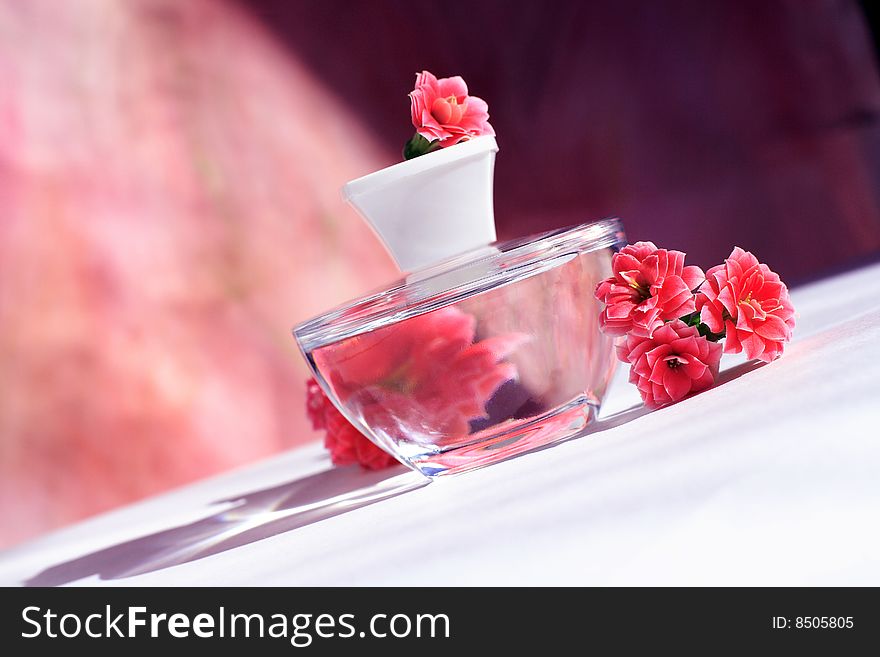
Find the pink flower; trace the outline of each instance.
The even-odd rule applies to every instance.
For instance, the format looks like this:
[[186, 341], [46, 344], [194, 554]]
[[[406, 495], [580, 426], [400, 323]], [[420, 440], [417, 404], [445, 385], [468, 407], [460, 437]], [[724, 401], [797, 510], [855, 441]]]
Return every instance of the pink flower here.
[[475, 96], [469, 96], [466, 83], [460, 76], [438, 79], [427, 70], [417, 74], [415, 88], [410, 94], [412, 122], [418, 133], [430, 142], [439, 141], [440, 147], [447, 147], [467, 139], [484, 135], [495, 136], [494, 130], [488, 121], [488, 106], [485, 101]]
[[757, 260], [756, 256], [736, 246], [723, 265], [715, 266], [707, 272], [707, 279], [697, 295], [697, 308], [700, 312], [701, 321], [714, 333], [726, 333], [724, 353], [738, 353], [744, 350], [749, 359], [758, 359], [769, 362], [781, 355], [784, 343], [790, 340], [795, 323], [794, 312], [787, 288], [778, 275]]
[[435, 436], [458, 437], [469, 435], [471, 420], [486, 416], [485, 405], [502, 383], [517, 377], [515, 365], [502, 360], [522, 343], [526, 336], [518, 334], [491, 337], [475, 342], [475, 319], [471, 316], [450, 306], [319, 349], [315, 354], [316, 363], [343, 404], [349, 405], [364, 417], [367, 424], [393, 439], [401, 433], [401, 427], [412, 427]]
[[325, 409], [330, 402], [314, 378], [310, 378], [306, 383], [306, 412], [314, 430], [322, 430], [326, 428]]
[[717, 374], [722, 351], [721, 345], [710, 341], [699, 335], [697, 328], [676, 319], [661, 326], [654, 331], [652, 337], [648, 338], [629, 333], [625, 341], [618, 346], [618, 356], [622, 361], [631, 363], [630, 382], [636, 384], [647, 407], [654, 408], [679, 401], [691, 393], [700, 391], [713, 386]]
[[392, 466], [398, 463], [396, 459], [377, 446], [357, 430], [333, 405], [323, 392], [314, 377], [307, 382], [307, 413], [315, 430], [326, 430], [324, 446], [329, 450], [332, 461], [337, 467], [357, 463], [367, 469], [376, 470]]
[[602, 330], [611, 335], [623, 335], [631, 332], [638, 336], [648, 337], [666, 321], [678, 318], [695, 311], [694, 292], [705, 279], [702, 270], [695, 266], [684, 267], [684, 252], [659, 249], [651, 242], [639, 242], [625, 247], [612, 257], [613, 276], [601, 282], [597, 287], [595, 297], [606, 304], [600, 316]]

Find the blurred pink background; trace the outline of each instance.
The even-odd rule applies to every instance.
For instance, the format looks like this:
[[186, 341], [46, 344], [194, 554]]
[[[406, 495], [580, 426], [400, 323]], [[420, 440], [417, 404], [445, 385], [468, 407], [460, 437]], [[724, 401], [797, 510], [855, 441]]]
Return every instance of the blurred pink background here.
[[474, 93], [487, 99], [500, 146], [495, 184], [500, 236], [510, 237], [609, 215], [624, 217], [630, 237], [688, 251], [692, 263], [710, 267], [740, 243], [795, 283], [872, 258], [880, 249], [880, 87], [868, 23], [856, 2], [830, 0], [745, 2], [503, 2], [353, 1], [116, 0], [0, 0], [0, 545], [9, 545], [65, 523], [315, 439], [303, 411], [305, 368], [288, 330], [294, 323], [394, 278], [394, 268], [371, 233], [340, 199], [343, 182], [394, 162], [411, 131], [407, 97], [417, 70], [463, 75]]

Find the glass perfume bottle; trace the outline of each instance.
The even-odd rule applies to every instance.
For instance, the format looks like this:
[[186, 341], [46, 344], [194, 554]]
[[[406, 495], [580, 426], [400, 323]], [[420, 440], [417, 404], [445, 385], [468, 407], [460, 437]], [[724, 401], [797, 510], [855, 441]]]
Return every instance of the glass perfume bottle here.
[[497, 146], [493, 138], [482, 138], [404, 162], [348, 184], [345, 195], [372, 224], [400, 265], [411, 272], [385, 289], [350, 302], [294, 327], [295, 338], [323, 390], [346, 418], [368, 438], [411, 467], [429, 476], [466, 471], [577, 436], [596, 416], [616, 364], [611, 338], [599, 332], [599, 306], [593, 295], [597, 283], [611, 274], [611, 254], [626, 242], [620, 221], [609, 219], [506, 242], [485, 243], [495, 238], [492, 205], [492, 167]]

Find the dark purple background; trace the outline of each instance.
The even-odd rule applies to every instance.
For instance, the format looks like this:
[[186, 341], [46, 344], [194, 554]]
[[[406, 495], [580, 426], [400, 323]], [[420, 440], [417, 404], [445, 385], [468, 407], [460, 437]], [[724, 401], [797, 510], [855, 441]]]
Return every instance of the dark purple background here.
[[243, 3], [363, 119], [382, 141], [397, 150], [410, 136], [407, 95], [417, 71], [426, 68], [440, 76], [462, 74], [475, 94], [487, 99], [500, 146], [496, 178], [496, 212], [501, 238], [612, 215], [623, 217], [631, 240], [650, 239], [662, 246], [688, 251], [692, 263], [708, 267], [724, 258], [735, 243], [751, 250], [793, 283], [872, 257], [880, 250], [880, 131], [877, 124], [880, 90], [872, 43], [861, 8], [853, 1], [804, 0], [728, 2], [648, 2], [631, 0], [528, 2], [485, 0], [458, 3], [408, 0], [294, 2], [264, 0]]

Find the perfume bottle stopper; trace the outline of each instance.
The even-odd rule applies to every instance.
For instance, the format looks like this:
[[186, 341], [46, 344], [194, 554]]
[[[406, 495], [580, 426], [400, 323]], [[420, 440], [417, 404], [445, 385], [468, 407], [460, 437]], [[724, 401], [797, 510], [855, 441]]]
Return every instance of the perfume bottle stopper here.
[[493, 203], [493, 182], [495, 154], [498, 150], [495, 137], [481, 136], [386, 168], [350, 182], [343, 187], [343, 195], [371, 225], [401, 270], [410, 272], [496, 241]]

